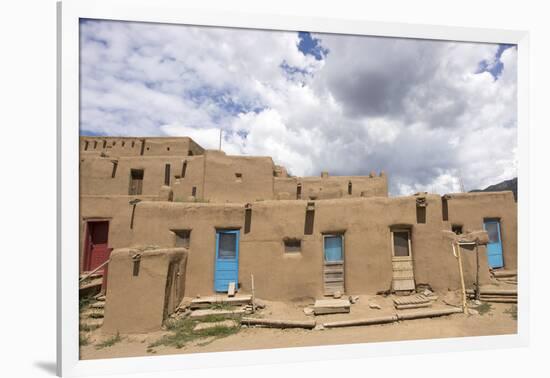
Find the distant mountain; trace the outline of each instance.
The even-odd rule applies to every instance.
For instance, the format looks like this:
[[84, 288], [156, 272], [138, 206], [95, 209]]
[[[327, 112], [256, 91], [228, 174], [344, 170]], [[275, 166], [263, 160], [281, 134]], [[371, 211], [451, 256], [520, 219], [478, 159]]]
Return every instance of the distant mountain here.
[[469, 191], [472, 192], [489, 192], [508, 191], [512, 191], [514, 196], [515, 201], [517, 202], [517, 177], [509, 180], [506, 180], [497, 184], [489, 186], [486, 188], [482, 190], [477, 189]]

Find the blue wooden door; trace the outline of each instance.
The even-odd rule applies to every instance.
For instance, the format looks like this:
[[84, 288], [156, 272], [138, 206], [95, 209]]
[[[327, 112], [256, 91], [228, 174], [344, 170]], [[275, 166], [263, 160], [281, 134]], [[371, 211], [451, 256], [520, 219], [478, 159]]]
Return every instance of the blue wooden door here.
[[216, 232], [216, 256], [214, 284], [216, 292], [227, 292], [229, 283], [234, 281], [236, 290], [238, 287], [238, 267], [239, 245], [239, 230], [222, 230]]
[[488, 263], [491, 268], [499, 268], [504, 266], [503, 261], [502, 242], [501, 237], [500, 224], [498, 220], [486, 220], [484, 223], [484, 228], [487, 232], [489, 237], [489, 242], [487, 248], [488, 259]]
[[325, 261], [329, 262], [338, 261], [343, 261], [342, 241], [342, 237], [338, 235], [332, 236], [325, 236], [324, 243], [324, 249]]

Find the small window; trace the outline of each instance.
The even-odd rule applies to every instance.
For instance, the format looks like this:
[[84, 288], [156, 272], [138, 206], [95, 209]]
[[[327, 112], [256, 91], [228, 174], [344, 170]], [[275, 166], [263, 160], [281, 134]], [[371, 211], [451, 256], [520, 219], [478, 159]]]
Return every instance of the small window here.
[[194, 185], [192, 188], [192, 192], [191, 194], [192, 196], [196, 196], [197, 189]]
[[452, 226], [452, 232], [458, 235], [462, 234], [463, 233], [463, 229], [462, 225], [458, 225], [454, 224]]
[[92, 148], [97, 149], [97, 146], [98, 142], [96, 141], [94, 141], [94, 147]]
[[191, 230], [173, 230], [173, 231], [175, 235], [175, 247], [178, 247], [189, 248], [190, 244], [190, 236]]
[[139, 258], [134, 258], [133, 261], [133, 276], [137, 276], [139, 275], [140, 267], [140, 263], [141, 259]]
[[235, 173], [236, 181], [237, 182], [242, 182], [242, 173]]
[[348, 195], [351, 195], [352, 193], [352, 183], [350, 180], [348, 183]]
[[122, 147], [126, 146], [125, 145], [125, 141], [122, 141], [121, 144]]
[[103, 142], [103, 148], [105, 149], [107, 145], [107, 141], [105, 139]]
[[165, 164], [165, 172], [164, 185], [166, 186], [170, 186], [170, 168], [171, 168], [170, 164]]
[[112, 173], [111, 177], [114, 178], [115, 178], [118, 165], [118, 161], [112, 161], [113, 166], [112, 169]]
[[285, 253], [300, 253], [301, 251], [301, 240], [299, 239], [284, 239], [284, 249]]
[[112, 146], [114, 147], [116, 145], [116, 141], [113, 141]]
[[297, 199], [301, 199], [302, 189], [302, 184], [301, 183], [297, 184], [296, 200]]
[[85, 145], [84, 149], [85, 151], [88, 150], [89, 142], [87, 141], [85, 141]]
[[444, 221], [448, 221], [449, 219], [448, 203], [448, 199], [444, 197], [442, 197], [442, 220]]
[[132, 141], [131, 146], [133, 149], [135, 146], [135, 141]]
[[392, 232], [393, 246], [393, 253], [395, 257], [410, 257], [410, 232], [407, 230], [396, 230]]
[[425, 224], [426, 222], [426, 207], [421, 207], [417, 206], [416, 210], [417, 222], [419, 224]]

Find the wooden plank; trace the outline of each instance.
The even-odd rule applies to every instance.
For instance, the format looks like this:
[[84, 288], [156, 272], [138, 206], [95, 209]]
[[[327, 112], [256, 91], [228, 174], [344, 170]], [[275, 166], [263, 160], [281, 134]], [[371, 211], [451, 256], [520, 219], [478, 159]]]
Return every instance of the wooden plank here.
[[325, 278], [325, 283], [334, 282], [344, 282], [344, 277], [341, 277], [337, 278]]
[[324, 272], [326, 273], [335, 272], [343, 272], [344, 270], [343, 266], [325, 266], [324, 268]]
[[429, 303], [418, 303], [412, 304], [396, 305], [395, 307], [397, 310], [410, 309], [418, 308], [431, 307], [431, 302], [427, 302]]
[[393, 290], [395, 291], [404, 290], [402, 291], [414, 290], [415, 288], [414, 280], [410, 279], [406, 280], [393, 280], [392, 282]]
[[407, 320], [423, 318], [428, 318], [433, 317], [444, 316], [459, 313], [463, 313], [462, 308], [451, 308], [453, 309], [430, 310], [426, 310], [413, 312], [399, 313], [397, 314], [398, 320]]
[[235, 282], [230, 282], [228, 286], [228, 296], [230, 297], [234, 297], [235, 295]]
[[251, 326], [251, 325], [262, 326], [273, 328], [303, 328], [310, 329], [314, 328], [316, 324], [315, 320], [302, 321], [286, 320], [265, 319], [261, 319], [245, 317], [241, 319], [241, 324]]
[[516, 303], [518, 302], [517, 298], [503, 298], [487, 299], [481, 298], [479, 299], [483, 302], [503, 303]]
[[396, 315], [387, 316], [374, 318], [354, 320], [340, 321], [324, 323], [322, 325], [326, 328], [349, 327], [354, 326], [364, 326], [369, 325], [382, 324], [396, 322], [398, 319]]
[[343, 261], [325, 261], [325, 266], [338, 265], [342, 265], [343, 267], [344, 263]]

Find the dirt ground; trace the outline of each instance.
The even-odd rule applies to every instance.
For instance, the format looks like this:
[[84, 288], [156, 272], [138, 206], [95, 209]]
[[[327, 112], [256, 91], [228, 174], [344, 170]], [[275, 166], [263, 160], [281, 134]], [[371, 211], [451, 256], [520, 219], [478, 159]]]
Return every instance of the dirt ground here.
[[[311, 346], [439, 338], [511, 334], [517, 333], [517, 323], [513, 314], [515, 306], [511, 304], [491, 303], [489, 310], [470, 315], [458, 314], [443, 317], [403, 321], [389, 324], [316, 330], [294, 329], [276, 329], [249, 327], [242, 327], [237, 333], [221, 338], [209, 338], [192, 341], [181, 348], [169, 346], [159, 346], [152, 349], [148, 346], [170, 332], [162, 331], [146, 334], [121, 335], [120, 340], [107, 347], [98, 348], [99, 344], [113, 336], [103, 334], [100, 328], [88, 333], [88, 344], [80, 347], [80, 359], [91, 359], [194, 353]], [[350, 314], [334, 314], [313, 317], [305, 315], [303, 309], [313, 303], [313, 298], [302, 298], [289, 302], [280, 302], [262, 301], [267, 306], [254, 315], [265, 319], [296, 320], [316, 320], [317, 324], [333, 321], [372, 318], [396, 313], [392, 303], [392, 297], [374, 296], [359, 296], [358, 302], [352, 305]], [[430, 309], [450, 308], [448, 303], [455, 304], [461, 303], [456, 292], [448, 292], [438, 298]], [[412, 312], [420, 310], [400, 310], [399, 313]], [[380, 309], [370, 308], [373, 303], [378, 304]]]

